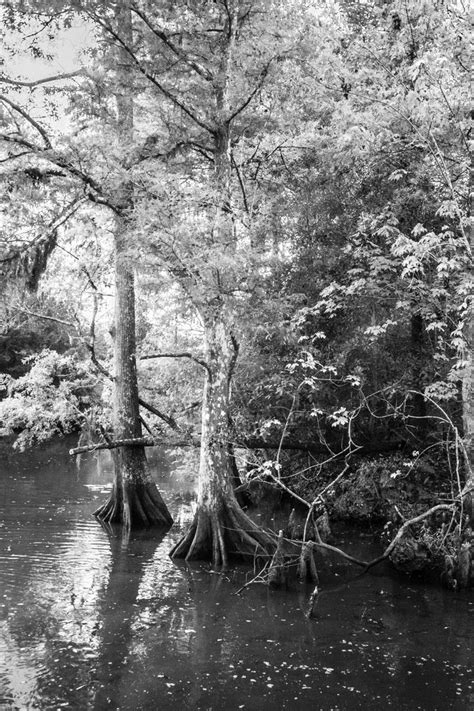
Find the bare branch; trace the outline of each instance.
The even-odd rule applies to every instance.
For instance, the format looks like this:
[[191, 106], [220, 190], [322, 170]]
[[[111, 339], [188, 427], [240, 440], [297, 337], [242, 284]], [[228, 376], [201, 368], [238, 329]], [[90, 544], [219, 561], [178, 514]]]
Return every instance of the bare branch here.
[[62, 168], [75, 177], [80, 179], [82, 183], [83, 183], [94, 191], [97, 195], [88, 194], [88, 198], [93, 201], [104, 205], [108, 207], [117, 214], [118, 212], [118, 208], [105, 198], [103, 196], [102, 187], [92, 177], [73, 165], [63, 156], [52, 153], [54, 154], [43, 156], [52, 163]]
[[33, 88], [48, 83], [50, 83], [80, 76], [88, 76], [85, 70], [81, 69], [73, 72], [63, 73], [32, 81], [26, 81], [14, 79], [0, 73], [0, 83], [4, 83], [18, 87], [24, 87]]
[[234, 154], [232, 152], [231, 159], [233, 164], [236, 171], [237, 176], [243, 199], [244, 205], [245, 210], [247, 214], [250, 214], [246, 193], [245, 187], [243, 181], [239, 167], [235, 160]]
[[[313, 540], [312, 545], [330, 551], [339, 555], [343, 557], [353, 563], [359, 566], [367, 569], [370, 564], [365, 562], [350, 555], [341, 549], [326, 543], [314, 541]], [[300, 542], [297, 543], [300, 545]]]
[[66, 171], [72, 176], [79, 179], [84, 185], [94, 191], [97, 194], [88, 193], [87, 197], [93, 202], [107, 207], [117, 214], [119, 213], [118, 208], [111, 202], [104, 197], [101, 186], [92, 177], [73, 165], [64, 157], [53, 152], [49, 154], [45, 153], [51, 146], [47, 149], [36, 145], [21, 136], [0, 133], [0, 139], [16, 145], [28, 148], [34, 153], [43, 159], [59, 167]]
[[0, 263], [10, 262], [13, 260], [18, 258], [20, 254], [30, 249], [41, 241], [49, 239], [59, 227], [63, 225], [76, 213], [80, 206], [86, 199], [82, 197], [76, 197], [69, 203], [55, 219], [51, 221], [47, 227], [47, 231], [41, 233], [25, 245], [9, 256], [0, 259]]
[[48, 136], [44, 128], [23, 109], [19, 106], [13, 102], [7, 97], [3, 95], [0, 95], [0, 100], [9, 106], [15, 111], [21, 115], [30, 125], [34, 127], [36, 131], [40, 134], [44, 142], [47, 149], [53, 148]]
[[454, 511], [455, 504], [438, 504], [421, 514], [404, 522], [391, 542], [380, 557], [368, 562], [364, 571], [364, 572], [389, 557], [389, 556], [408, 528], [420, 522], [438, 511]]
[[154, 26], [146, 15], [136, 5], [132, 4], [132, 10], [146, 25], [153, 33], [160, 40], [180, 59], [189, 66], [201, 77], [207, 81], [213, 81], [213, 74], [207, 69], [190, 58], [182, 48], [172, 42], [166, 33]]
[[167, 424], [174, 430], [179, 430], [179, 427], [175, 419], [171, 416], [166, 415], [160, 411], [154, 406], [151, 405], [145, 401], [141, 398], [139, 398], [138, 401], [141, 406], [164, 421]]
[[16, 135], [0, 133], [0, 139], [10, 143], [31, 149], [34, 153], [40, 153], [45, 149], [32, 143], [26, 139], [20, 136]]
[[234, 110], [228, 118], [227, 121], [229, 124], [250, 104], [252, 100], [255, 96], [261, 89], [268, 74], [271, 65], [275, 58], [272, 58], [262, 69], [256, 84], [254, 88], [244, 101]]
[[106, 449], [114, 449], [123, 447], [138, 446], [154, 446], [155, 444], [154, 440], [150, 438], [143, 438], [139, 438], [118, 440], [82, 446], [70, 449], [69, 453], [71, 456], [94, 451]]
[[15, 159], [23, 157], [27, 155], [31, 155], [33, 151], [22, 151], [24, 152], [13, 154], [9, 154], [6, 158], [0, 159], [0, 164], [6, 163], [9, 161], [15, 160]]
[[214, 134], [214, 129], [196, 115], [194, 111], [179, 99], [162, 84], [159, 82], [157, 78], [144, 67], [134, 52], [113, 28], [93, 13], [88, 12], [90, 18], [101, 27], [116, 40], [130, 57], [137, 68], [158, 90], [176, 106], [182, 110], [191, 120], [210, 134]]
[[111, 449], [130, 446], [145, 447], [153, 446], [182, 447], [199, 447], [199, 442], [192, 439], [180, 440], [173, 441], [155, 437], [144, 437], [140, 438], [119, 440], [110, 440], [107, 442], [102, 442], [69, 449], [69, 455], [76, 455], [87, 452], [93, 452], [98, 450]]
[[208, 364], [198, 358], [187, 352], [182, 353], [164, 353], [150, 354], [139, 356], [139, 360], [147, 360], [161, 358], [186, 358], [191, 360], [195, 362], [203, 368], [210, 374], [210, 370]]
[[13, 306], [13, 308], [17, 311], [26, 315], [30, 316], [44, 320], [48, 320], [54, 322], [76, 329], [77, 325], [58, 318], [35, 312], [22, 308]]

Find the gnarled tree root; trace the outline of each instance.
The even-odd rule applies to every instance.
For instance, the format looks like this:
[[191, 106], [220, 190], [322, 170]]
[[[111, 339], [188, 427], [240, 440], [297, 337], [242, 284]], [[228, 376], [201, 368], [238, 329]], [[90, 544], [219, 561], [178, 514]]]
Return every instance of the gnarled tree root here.
[[131, 529], [136, 529], [154, 527], [168, 528], [172, 525], [173, 520], [154, 482], [128, 482], [123, 483], [121, 487], [114, 486], [109, 500], [94, 512], [94, 516], [104, 523], [110, 524], [115, 523], [121, 524]]
[[274, 536], [266, 532], [250, 519], [236, 503], [223, 502], [216, 511], [202, 507], [198, 508], [191, 526], [189, 530], [170, 552], [172, 558], [211, 560], [214, 566], [227, 567], [229, 556], [246, 557], [267, 557], [273, 554], [276, 544]]

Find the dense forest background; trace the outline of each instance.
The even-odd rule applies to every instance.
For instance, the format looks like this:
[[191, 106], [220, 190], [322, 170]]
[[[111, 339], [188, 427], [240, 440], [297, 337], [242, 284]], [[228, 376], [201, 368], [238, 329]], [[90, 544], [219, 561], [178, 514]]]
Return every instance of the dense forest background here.
[[260, 487], [276, 487], [307, 507], [313, 518], [386, 523], [385, 535], [398, 537], [391, 557], [403, 570], [436, 569], [450, 587], [469, 584], [472, 553], [473, 366], [472, 243], [469, 228], [470, 163], [468, 21], [464, 2], [410, 0], [317, 2], [240, 0], [163, 2], [25, 1], [3, 3], [2, 18], [7, 30], [0, 61], [1, 241], [0, 427], [21, 448], [78, 429], [82, 447], [109, 447], [115, 451], [116, 485], [98, 517], [131, 525], [169, 525], [171, 518], [147, 471], [145, 446], [161, 441], [187, 452], [200, 445], [200, 489], [195, 523], [174, 554], [227, 562], [227, 554], [273, 549], [274, 541], [249, 520], [243, 508]]

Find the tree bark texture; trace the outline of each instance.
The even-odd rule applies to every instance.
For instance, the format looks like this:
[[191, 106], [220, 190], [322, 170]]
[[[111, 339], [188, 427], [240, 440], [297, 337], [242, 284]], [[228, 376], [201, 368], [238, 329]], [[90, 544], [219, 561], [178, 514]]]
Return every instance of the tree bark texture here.
[[[233, 334], [232, 307], [225, 292], [235, 287], [234, 277], [223, 269], [213, 267], [202, 272], [199, 283], [191, 285], [188, 291], [202, 322], [205, 336], [206, 376], [203, 399], [201, 445], [198, 498], [196, 515], [190, 530], [171, 552], [172, 557], [211, 559], [215, 566], [226, 566], [230, 554], [249, 556], [265, 556], [273, 553], [275, 548], [274, 537], [257, 526], [243, 511], [234, 492], [235, 473], [232, 462], [229, 402], [231, 380], [238, 350]], [[230, 91], [238, 29], [240, 3], [235, 0], [226, 5], [226, 17], [218, 67], [212, 89], [216, 120], [215, 127], [212, 131], [214, 171], [212, 178], [217, 196], [209, 243], [217, 247], [222, 255], [235, 250], [237, 238], [232, 205], [231, 158], [232, 121]]]
[[229, 415], [229, 395], [232, 372], [236, 356], [236, 346], [222, 312], [217, 309], [204, 319], [206, 342], [206, 354], [208, 366], [204, 388], [202, 418], [201, 449], [197, 509], [191, 528], [171, 552], [171, 557], [191, 559], [210, 559], [215, 566], [227, 566], [229, 555], [246, 556], [268, 556], [275, 548], [274, 537], [264, 531], [247, 516], [240, 506], [235, 495], [233, 481], [235, 475], [229, 450], [230, 434]]
[[[114, 363], [115, 367], [114, 386], [113, 419], [114, 439], [127, 440], [143, 437], [139, 413], [137, 374], [136, 365], [134, 276], [126, 252], [126, 236], [118, 230], [115, 242], [115, 307], [114, 330]], [[150, 474], [143, 446], [123, 446], [114, 451], [113, 457], [115, 474], [115, 480], [111, 496], [108, 502], [97, 510], [95, 515], [104, 522], [124, 524], [128, 528], [138, 528], [152, 526], [171, 526], [172, 518]]]
[[[114, 382], [113, 427], [115, 441], [142, 438], [142, 430], [139, 412], [139, 402], [136, 361], [135, 314], [135, 289], [133, 268], [127, 251], [130, 234], [130, 220], [133, 209], [133, 183], [125, 177], [116, 193], [115, 198], [117, 214], [115, 236], [115, 294], [114, 339]], [[110, 500], [94, 513], [99, 519], [107, 523], [119, 523], [130, 529], [154, 526], [169, 527], [172, 523], [172, 518], [150, 474], [143, 446], [124, 446], [114, 451], [113, 457], [115, 474], [115, 480]], [[125, 147], [133, 142], [133, 97], [126, 89], [127, 71], [129, 59], [124, 49], [116, 48], [117, 63], [120, 68], [116, 95], [117, 117], [117, 130]], [[128, 44], [133, 42], [133, 31], [130, 4], [127, 0], [117, 3], [116, 22]]]

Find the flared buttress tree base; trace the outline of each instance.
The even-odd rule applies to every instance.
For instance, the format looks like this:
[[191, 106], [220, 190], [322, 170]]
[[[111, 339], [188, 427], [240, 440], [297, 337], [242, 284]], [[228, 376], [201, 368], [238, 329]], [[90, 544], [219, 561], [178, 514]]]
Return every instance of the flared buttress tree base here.
[[275, 537], [266, 532], [255, 523], [245, 514], [237, 503], [223, 502], [217, 511], [212, 511], [202, 507], [197, 510], [194, 520], [189, 530], [170, 552], [171, 558], [183, 558], [187, 560], [211, 560], [213, 565], [226, 567], [230, 556], [241, 557], [272, 557], [276, 544]]
[[168, 528], [172, 525], [173, 520], [154, 482], [140, 482], [126, 482], [120, 487], [114, 486], [109, 500], [94, 512], [94, 516], [102, 522], [110, 524], [114, 523], [123, 525], [131, 529], [140, 529], [154, 527]]

